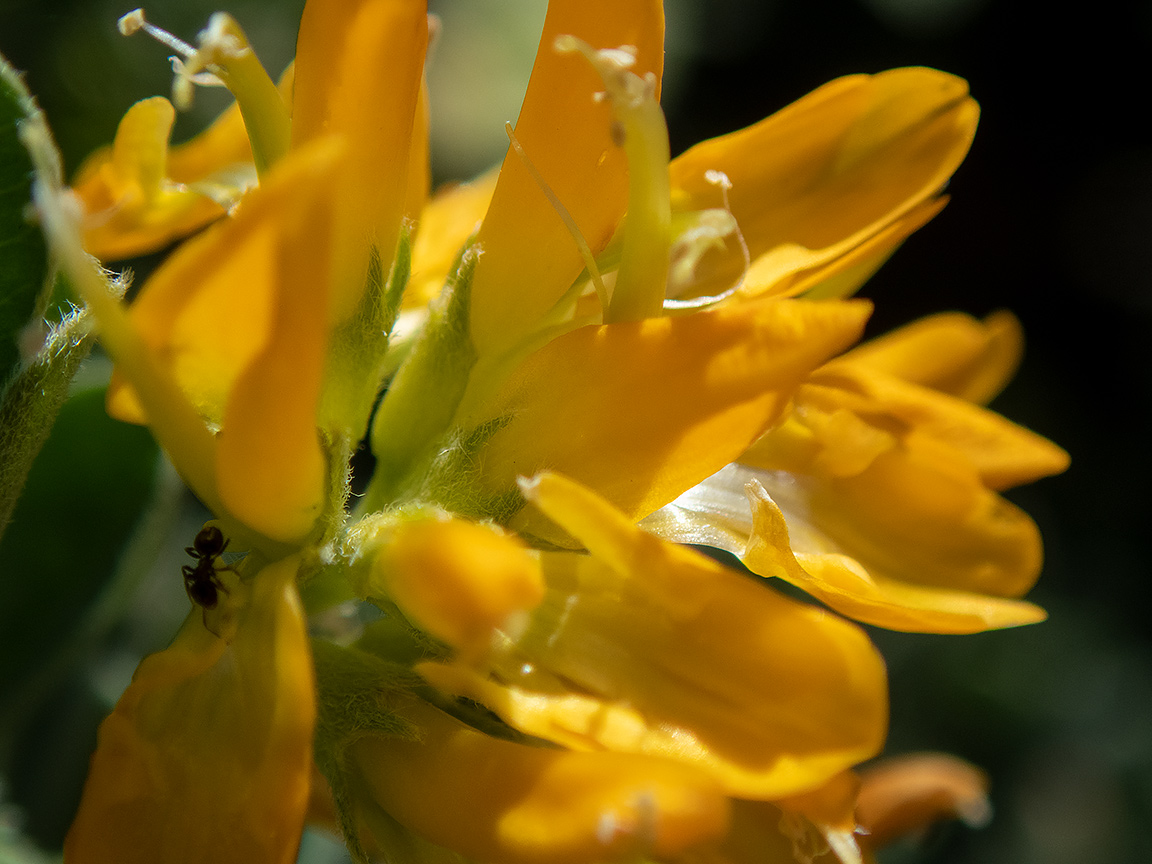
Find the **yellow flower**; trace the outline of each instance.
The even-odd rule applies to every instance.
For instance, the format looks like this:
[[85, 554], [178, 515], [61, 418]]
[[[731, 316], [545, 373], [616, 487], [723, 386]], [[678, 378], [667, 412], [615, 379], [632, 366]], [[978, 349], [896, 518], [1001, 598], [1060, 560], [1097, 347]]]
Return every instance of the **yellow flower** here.
[[[923, 338], [898, 337], [839, 356], [860, 337], [871, 304], [847, 298], [908, 234], [943, 206], [940, 190], [970, 144], [978, 111], [962, 80], [925, 68], [840, 79], [752, 128], [702, 144], [672, 161], [659, 100], [664, 12], [656, 0], [553, 0], [510, 151], [499, 171], [427, 201], [426, 6], [418, 0], [308, 0], [301, 23], [293, 75], [276, 90], [233, 19], [217, 14], [178, 68], [177, 103], [207, 74], [232, 87], [238, 105], [199, 138], [168, 153], [171, 104], [149, 99], [130, 109], [110, 149], [77, 177], [78, 215], [60, 189], [41, 190], [40, 205], [58, 254], [93, 312], [118, 370], [108, 400], [115, 416], [147, 423], [244, 562], [202, 561], [218, 602], [190, 592], [196, 605], [173, 646], [146, 661], [105, 726], [67, 852], [69, 861], [198, 860], [224, 835], [222, 860], [290, 861], [301, 829], [313, 755], [331, 788], [341, 829], [358, 861], [375, 848], [398, 860], [455, 854], [491, 862], [596, 862], [634, 856], [670, 861], [796, 860], [827, 849], [856, 862], [853, 767], [881, 750], [887, 717], [884, 663], [859, 627], [643, 530], [733, 549], [757, 572], [791, 580], [842, 612], [886, 625], [951, 631], [1023, 622], [1034, 608], [1011, 600], [1035, 578], [1035, 532], [990, 491], [1058, 468], [1059, 450], [959, 398], [986, 398], [1011, 370], [1014, 344], [1002, 325], [972, 339], [946, 327], [955, 350], [928, 370]], [[160, 245], [218, 219], [177, 249], [123, 309], [78, 241], [111, 258]], [[349, 457], [366, 436], [377, 462], [364, 496], [350, 503]], [[256, 188], [236, 184], [209, 206], [208, 185], [248, 159]], [[813, 522], [801, 523], [782, 492], [793, 479]], [[731, 503], [754, 466], [753, 513]], [[300, 597], [321, 637], [307, 646]], [[349, 629], [333, 632], [328, 610], [340, 606]]]
[[1027, 515], [995, 493], [1000, 490], [1065, 470], [1069, 457], [1050, 442], [968, 401], [991, 399], [1011, 377], [1021, 352], [1019, 324], [1002, 312], [982, 323], [956, 313], [927, 319], [858, 348], [813, 373], [797, 393], [790, 418], [752, 445], [739, 459], [746, 467], [729, 467], [646, 523], [651, 530], [684, 542], [712, 542], [740, 556], [753, 572], [790, 581], [844, 614], [872, 624], [901, 630], [960, 633], [1037, 622], [1045, 616], [1039, 607], [1017, 599], [1031, 588], [1040, 572], [1042, 552], [1038, 529]]

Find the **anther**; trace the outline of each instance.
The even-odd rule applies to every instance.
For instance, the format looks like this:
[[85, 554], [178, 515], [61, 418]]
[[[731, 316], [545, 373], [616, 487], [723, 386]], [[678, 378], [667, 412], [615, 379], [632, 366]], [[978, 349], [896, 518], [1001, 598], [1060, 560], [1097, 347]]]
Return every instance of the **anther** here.
[[119, 32], [124, 36], [129, 36], [142, 30], [154, 39], [172, 49], [187, 58], [191, 58], [197, 53], [194, 47], [165, 30], [154, 25], [146, 20], [144, 10], [138, 8], [122, 16], [117, 23]]

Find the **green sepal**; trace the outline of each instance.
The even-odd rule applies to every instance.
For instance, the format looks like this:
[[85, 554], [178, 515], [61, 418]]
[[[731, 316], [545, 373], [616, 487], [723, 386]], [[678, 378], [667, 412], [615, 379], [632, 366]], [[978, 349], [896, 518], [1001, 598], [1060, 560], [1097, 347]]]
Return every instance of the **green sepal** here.
[[367, 863], [369, 859], [360, 842], [360, 817], [370, 798], [362, 791], [362, 781], [346, 756], [348, 748], [364, 737], [387, 737], [414, 740], [419, 736], [415, 727], [396, 712], [411, 699], [411, 693], [423, 685], [421, 679], [404, 666], [386, 661], [362, 650], [341, 647], [329, 642], [316, 640], [312, 643], [317, 683], [317, 723], [315, 737], [315, 758], [317, 766], [329, 782], [341, 829], [349, 851], [355, 861]]
[[0, 55], [0, 382], [6, 382], [21, 358], [20, 338], [25, 326], [42, 314], [49, 269], [46, 243], [38, 226], [29, 217], [36, 168], [22, 138], [21, 129], [29, 124], [44, 124], [42, 115], [17, 72]]
[[506, 524], [526, 505], [518, 486], [494, 492], [482, 489], [479, 480], [482, 451], [494, 435], [510, 421], [510, 416], [487, 421], [467, 431], [456, 427], [438, 440], [437, 445], [413, 475], [420, 482], [404, 490], [405, 497], [436, 504], [457, 516]]
[[365, 287], [359, 305], [351, 317], [336, 328], [331, 337], [323, 393], [318, 415], [321, 428], [342, 433], [357, 441], [366, 433], [370, 413], [382, 384], [390, 334], [397, 318], [401, 299], [411, 273], [411, 229], [406, 224], [401, 231], [390, 271], [384, 279], [380, 251], [372, 247]]
[[405, 482], [452, 422], [477, 358], [470, 332], [470, 299], [472, 279], [479, 252], [472, 246], [464, 252], [443, 293], [432, 305], [424, 329], [394, 378], [377, 412], [371, 431], [371, 447], [377, 459], [376, 469], [361, 506], [366, 511], [382, 509], [395, 501]]

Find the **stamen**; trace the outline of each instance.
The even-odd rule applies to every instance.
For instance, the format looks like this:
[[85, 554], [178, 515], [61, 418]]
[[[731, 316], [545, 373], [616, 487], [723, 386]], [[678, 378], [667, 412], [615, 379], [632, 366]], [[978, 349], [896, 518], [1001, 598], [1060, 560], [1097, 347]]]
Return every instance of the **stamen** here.
[[671, 209], [668, 166], [670, 159], [667, 129], [656, 95], [657, 80], [651, 72], [642, 77], [628, 70], [636, 62], [636, 49], [629, 46], [599, 51], [574, 36], [559, 36], [554, 43], [555, 50], [563, 53], [576, 52], [584, 56], [601, 78], [614, 115], [613, 140], [624, 147], [629, 173], [629, 200], [622, 231], [623, 241], [620, 264], [609, 308], [605, 312], [605, 322], [636, 321], [659, 316], [662, 312], [669, 268]]
[[142, 30], [181, 55], [170, 58], [174, 75], [172, 95], [177, 108], [187, 110], [191, 105], [196, 86], [226, 86], [236, 97], [252, 147], [257, 173], [261, 176], [288, 151], [290, 139], [290, 115], [288, 107], [252, 49], [243, 31], [231, 16], [220, 12], [212, 15], [206, 28], [198, 34], [196, 48], [146, 21], [143, 10], [137, 9], [119, 18], [118, 29], [126, 36]]
[[142, 30], [157, 41], [176, 51], [185, 57], [190, 58], [196, 54], [196, 49], [186, 42], [165, 30], [146, 21], [143, 8], [138, 8], [122, 16], [117, 23], [119, 32], [124, 36], [129, 36]]
[[596, 290], [602, 309], [606, 314], [610, 303], [607, 290], [588, 244], [578, 227], [574, 219], [535, 167], [515, 135], [511, 123], [505, 122], [505, 128], [513, 149], [533, 179], [555, 210], [574, 239]]
[[743, 266], [741, 275], [737, 281], [730, 290], [735, 291], [741, 286], [751, 266], [750, 251], [744, 236], [735, 217], [732, 212], [728, 193], [733, 185], [727, 174], [718, 170], [710, 169], [705, 172], [705, 181], [711, 185], [718, 187], [721, 192], [723, 208], [731, 215], [736, 226], [735, 233], [742, 252]]

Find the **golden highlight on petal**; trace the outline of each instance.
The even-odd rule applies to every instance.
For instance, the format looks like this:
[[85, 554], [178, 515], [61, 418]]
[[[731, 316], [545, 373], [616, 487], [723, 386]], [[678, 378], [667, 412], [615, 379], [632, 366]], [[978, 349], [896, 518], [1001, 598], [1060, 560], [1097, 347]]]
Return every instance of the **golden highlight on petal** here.
[[[492, 490], [512, 489], [516, 477], [547, 469], [564, 473], [598, 491], [633, 518], [644, 517], [735, 458], [779, 416], [791, 394], [809, 370], [856, 340], [871, 307], [862, 301], [821, 303], [771, 300], [711, 310], [682, 317], [582, 328], [557, 338], [522, 364], [490, 410], [494, 418], [508, 418], [481, 453], [482, 483]], [[556, 543], [564, 540], [528, 512], [518, 527]]]
[[102, 725], [80, 809], [64, 845], [67, 864], [201, 864], [206, 861], [241, 864], [290, 864], [295, 860], [309, 795], [314, 708], [312, 668], [303, 615], [294, 585], [297, 560], [288, 558], [257, 573], [228, 642], [205, 629], [200, 608], [194, 608], [173, 646], [144, 660], [114, 711]]
[[459, 666], [420, 665], [417, 670], [436, 685], [481, 701], [519, 730], [577, 750], [649, 754], [686, 762], [712, 775], [731, 796], [769, 800], [808, 791], [880, 749], [886, 725], [886, 688], [883, 662], [860, 629], [817, 608], [792, 601], [692, 550], [666, 543], [634, 526], [627, 517], [587, 489], [559, 475], [543, 474], [524, 484], [527, 498], [589, 549], [590, 555], [545, 552], [542, 560], [548, 592], [544, 602], [489, 660], [496, 680], [488, 680]]
[[366, 737], [352, 746], [350, 756], [379, 806], [405, 826], [433, 842], [477, 861], [498, 861], [502, 864], [594, 864], [636, 857], [668, 858], [725, 832], [729, 803], [712, 780], [689, 766], [656, 757], [610, 753], [576, 753], [494, 739], [468, 727], [428, 705], [412, 705], [404, 714], [422, 730], [420, 742]]
[[410, 619], [435, 636], [470, 656], [483, 652], [495, 630], [516, 613], [536, 606], [543, 597], [544, 589], [538, 561], [519, 539], [491, 527], [460, 520], [431, 518], [405, 521], [396, 526], [393, 536], [376, 557], [368, 591], [379, 584], [380, 593], [393, 599]]

